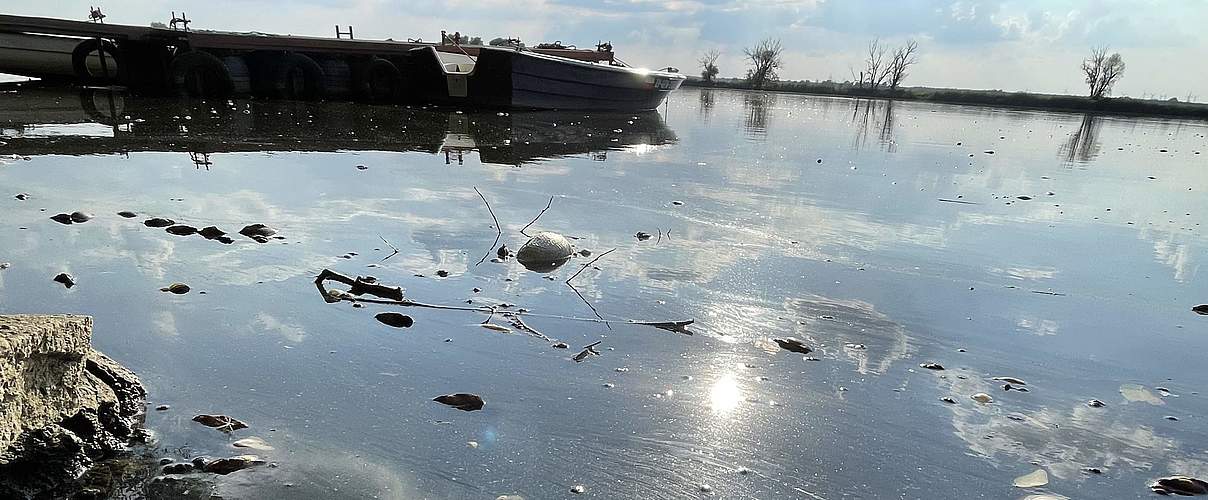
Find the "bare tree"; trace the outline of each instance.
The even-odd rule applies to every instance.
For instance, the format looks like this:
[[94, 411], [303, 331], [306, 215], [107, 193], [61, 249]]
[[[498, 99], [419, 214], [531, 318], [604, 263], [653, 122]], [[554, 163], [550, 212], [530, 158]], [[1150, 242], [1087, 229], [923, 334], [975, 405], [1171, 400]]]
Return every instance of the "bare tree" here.
[[1090, 56], [1082, 62], [1081, 68], [1089, 88], [1089, 96], [1093, 99], [1101, 99], [1109, 95], [1114, 84], [1120, 79], [1125, 68], [1125, 64], [1119, 53], [1108, 55], [1106, 47], [1094, 47]]
[[767, 38], [753, 47], [744, 48], [744, 54], [748, 57], [750, 66], [747, 72], [747, 80], [754, 88], [761, 88], [768, 82], [779, 80], [777, 70], [782, 66], [781, 58], [783, 49], [779, 39]]
[[879, 41], [879, 39], [874, 39], [868, 46], [868, 50], [865, 62], [865, 69], [862, 73], [861, 80], [861, 85], [866, 86], [874, 91], [884, 82], [888, 74], [890, 62], [885, 60], [885, 58], [888, 48]]
[[707, 83], [712, 83], [715, 79], [719, 72], [716, 62], [720, 55], [720, 52], [716, 49], [712, 49], [706, 52], [705, 52], [699, 60], [702, 68], [701, 77]]
[[917, 62], [917, 51], [918, 45], [914, 40], [910, 40], [894, 51], [888, 67], [888, 78], [886, 83], [891, 90], [896, 90], [908, 74], [909, 67]]

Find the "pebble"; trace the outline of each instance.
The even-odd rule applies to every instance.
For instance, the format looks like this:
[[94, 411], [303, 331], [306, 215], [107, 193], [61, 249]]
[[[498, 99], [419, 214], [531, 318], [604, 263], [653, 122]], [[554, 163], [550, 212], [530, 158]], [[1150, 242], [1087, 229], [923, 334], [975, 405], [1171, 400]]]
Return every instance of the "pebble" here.
[[207, 472], [224, 475], [240, 470], [265, 463], [257, 457], [252, 455], [243, 455], [234, 457], [216, 459], [205, 464], [204, 469]]
[[437, 270], [436, 273], [437, 276], [442, 278], [447, 277], [449, 276], [449, 272], [445, 270]]
[[576, 494], [581, 494], [585, 492], [586, 490], [585, 486], [581, 485], [575, 485], [570, 488], [570, 492]]
[[156, 411], [166, 411], [170, 409], [170, 405], [160, 405], [155, 408]]
[[410, 316], [394, 312], [384, 312], [375, 315], [375, 319], [388, 326], [399, 328], [408, 328], [412, 326], [414, 322]]
[[942, 365], [932, 362], [927, 362], [922, 364], [921, 362], [920, 367], [931, 370], [941, 371], [945, 369]]
[[73, 223], [71, 216], [70, 214], [60, 213], [50, 217], [50, 219], [62, 224], [69, 225]]
[[151, 218], [144, 221], [144, 225], [148, 227], [157, 228], [161, 228], [171, 226], [176, 222], [170, 219], [155, 217], [157, 218]]
[[176, 463], [164, 466], [162, 470], [164, 474], [186, 474], [192, 472], [195, 466], [191, 463], [184, 462], [186, 463]]
[[186, 284], [177, 282], [178, 283], [173, 283], [166, 287], [160, 289], [161, 292], [168, 292], [179, 295], [186, 294], [192, 289]]
[[980, 403], [989, 404], [993, 403], [993, 398], [989, 394], [983, 393], [977, 393], [973, 395], [970, 398]]
[[133, 218], [138, 216], [135, 212], [127, 211], [122, 211], [117, 213], [120, 217], [127, 218]]
[[166, 228], [165, 231], [171, 234], [181, 236], [186, 236], [195, 234], [199, 231], [194, 227], [181, 224], [183, 225], [174, 225]]
[[53, 278], [53, 281], [63, 284], [67, 288], [71, 288], [76, 285], [76, 280], [71, 274], [67, 273], [60, 273]]

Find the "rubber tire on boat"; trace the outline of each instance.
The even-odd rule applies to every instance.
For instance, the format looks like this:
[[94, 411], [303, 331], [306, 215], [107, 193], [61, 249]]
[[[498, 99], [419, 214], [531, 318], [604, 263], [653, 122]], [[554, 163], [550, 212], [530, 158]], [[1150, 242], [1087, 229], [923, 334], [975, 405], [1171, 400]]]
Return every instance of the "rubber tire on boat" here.
[[321, 99], [326, 93], [325, 77], [322, 69], [316, 61], [304, 55], [295, 53], [288, 53], [281, 56], [273, 70], [270, 83], [273, 96], [277, 98], [286, 99], [313, 100]]
[[[93, 39], [86, 39], [77, 44], [72, 53], [72, 61], [73, 71], [79, 81], [87, 85], [96, 85], [112, 83], [120, 77], [121, 59], [116, 46], [113, 42], [107, 40]], [[107, 55], [115, 63], [107, 67], [115, 76], [102, 75], [98, 76], [92, 74], [87, 65], [87, 60], [92, 52], [99, 52]]]
[[385, 59], [375, 57], [365, 65], [359, 76], [357, 86], [357, 92], [360, 98], [366, 102], [379, 103], [397, 102], [401, 97], [403, 89], [403, 78], [402, 73], [397, 66]]
[[192, 97], [225, 97], [234, 92], [234, 83], [229, 70], [222, 60], [211, 54], [201, 51], [193, 50], [176, 56], [171, 61], [169, 73], [171, 79], [172, 87], [182, 94]]
[[[80, 91], [79, 97], [81, 107], [90, 119], [98, 123], [110, 126], [115, 126], [126, 121], [121, 118], [124, 114], [125, 102], [123, 94], [105, 89], [85, 88]], [[98, 103], [98, 98], [102, 99], [104, 103]]]

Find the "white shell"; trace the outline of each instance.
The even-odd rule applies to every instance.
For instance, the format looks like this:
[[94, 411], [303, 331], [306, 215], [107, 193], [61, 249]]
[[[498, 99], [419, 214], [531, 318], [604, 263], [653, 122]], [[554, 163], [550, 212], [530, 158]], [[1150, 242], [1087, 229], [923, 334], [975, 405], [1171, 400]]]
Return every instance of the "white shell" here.
[[560, 234], [552, 232], [539, 232], [530, 238], [516, 253], [517, 260], [522, 263], [550, 263], [567, 259], [573, 254], [573, 248], [569, 240]]

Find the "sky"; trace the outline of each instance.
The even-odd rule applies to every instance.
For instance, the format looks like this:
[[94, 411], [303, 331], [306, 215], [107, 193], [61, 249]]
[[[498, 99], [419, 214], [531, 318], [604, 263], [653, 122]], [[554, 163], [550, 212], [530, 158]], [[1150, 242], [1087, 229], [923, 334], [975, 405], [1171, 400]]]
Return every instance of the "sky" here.
[[921, 54], [905, 85], [1082, 94], [1086, 91], [1078, 66], [1093, 46], [1106, 46], [1122, 55], [1128, 66], [1113, 95], [1208, 100], [1208, 12], [1208, 0], [1033, 0], [1011, 1], [965, 0], [425, 0], [188, 0], [56, 1], [0, 0], [0, 13], [86, 19], [89, 5], [101, 4], [111, 23], [143, 25], [167, 21], [171, 11], [185, 9], [195, 28], [334, 36], [334, 24], [353, 25], [358, 38], [439, 39], [440, 29], [490, 37], [518, 37], [530, 44], [556, 40], [589, 48], [601, 40], [611, 41], [619, 58], [633, 65], [655, 68], [674, 66], [687, 73], [699, 73], [698, 57], [709, 49], [719, 49], [721, 76], [742, 76], [746, 70], [742, 49], [766, 38], [779, 38], [785, 47], [781, 79], [847, 80], [860, 70], [868, 42], [878, 38], [893, 47], [911, 39], [918, 41]]

